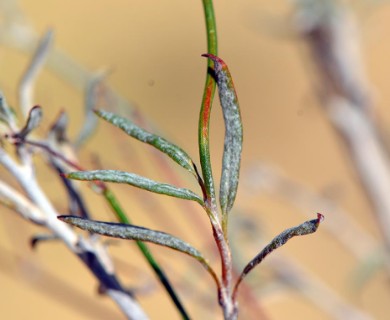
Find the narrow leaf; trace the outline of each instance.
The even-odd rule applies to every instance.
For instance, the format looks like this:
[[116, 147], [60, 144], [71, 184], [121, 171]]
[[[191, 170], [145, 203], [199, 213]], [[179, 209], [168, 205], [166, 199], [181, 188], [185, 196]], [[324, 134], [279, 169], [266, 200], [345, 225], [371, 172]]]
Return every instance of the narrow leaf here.
[[23, 75], [18, 88], [19, 102], [23, 115], [26, 116], [29, 110], [33, 104], [33, 93], [35, 81], [39, 73], [42, 69], [44, 65], [54, 39], [54, 34], [53, 30], [49, 29], [45, 33], [40, 40], [32, 58], [26, 70]]
[[108, 89], [104, 82], [109, 72], [107, 68], [94, 73], [88, 81], [85, 91], [84, 114], [84, 120], [83, 125], [74, 144], [78, 150], [90, 137], [94, 132], [97, 126], [98, 120], [94, 113], [94, 109], [101, 107], [106, 107], [110, 103], [108, 97]]
[[297, 226], [287, 229], [274, 238], [264, 249], [249, 262], [243, 270], [239, 278], [236, 283], [234, 291], [235, 296], [239, 285], [245, 276], [254, 269], [257, 265], [261, 263], [266, 256], [276, 249], [282, 246], [289, 240], [293, 237], [305, 235], [313, 233], [318, 229], [320, 223], [323, 221], [324, 217], [321, 213], [317, 213], [317, 219], [307, 221]]
[[159, 136], [151, 133], [141, 128], [136, 125], [130, 120], [110, 112], [105, 111], [101, 110], [97, 110], [96, 113], [98, 116], [104, 119], [122, 130], [129, 135], [136, 139], [140, 141], [148, 144], [152, 146], [166, 154], [177, 163], [191, 173], [197, 178], [192, 159], [190, 157], [184, 150], [174, 144]]
[[211, 275], [219, 287], [219, 280], [215, 273], [201, 253], [189, 244], [178, 238], [166, 233], [132, 225], [97, 221], [82, 218], [73, 216], [59, 216], [58, 219], [77, 227], [90, 232], [117, 238], [149, 242], [176, 250], [191, 256], [200, 262]]
[[210, 54], [205, 54], [202, 56], [210, 58], [214, 63], [214, 70], [218, 88], [225, 124], [225, 133], [222, 171], [219, 196], [222, 213], [225, 215], [230, 211], [234, 203], [238, 186], [242, 147], [243, 135], [242, 123], [238, 101], [231, 75], [226, 64], [221, 59], [214, 55]]
[[166, 233], [128, 224], [115, 223], [95, 221], [74, 216], [59, 216], [58, 219], [87, 231], [107, 236], [124, 239], [145, 241], [164, 246], [185, 253], [198, 259], [203, 259], [200, 252], [187, 243], [171, 235]]
[[195, 193], [188, 189], [176, 187], [172, 185], [157, 182], [153, 180], [131, 173], [115, 170], [97, 170], [93, 171], [83, 171], [73, 172], [66, 175], [67, 178], [79, 180], [94, 181], [98, 180], [99, 181], [121, 183], [127, 184], [149, 191], [160, 194], [168, 195], [173, 197], [195, 201], [203, 206], [203, 200]]

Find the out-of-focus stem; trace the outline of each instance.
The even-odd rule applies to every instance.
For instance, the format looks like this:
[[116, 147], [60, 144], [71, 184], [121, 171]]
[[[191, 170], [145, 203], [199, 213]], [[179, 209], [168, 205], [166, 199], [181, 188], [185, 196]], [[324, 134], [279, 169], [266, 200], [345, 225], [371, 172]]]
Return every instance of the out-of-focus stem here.
[[[384, 145], [381, 140], [380, 135], [370, 100], [369, 90], [362, 66], [356, 23], [350, 11], [338, 1], [326, 1], [322, 2], [311, 0], [313, 1], [298, 1], [297, 10], [297, 27], [301, 32], [309, 48], [315, 66], [318, 72], [318, 81], [323, 105], [328, 113], [329, 119], [344, 141], [352, 162], [360, 178], [364, 189], [373, 206], [374, 211], [388, 251], [390, 251], [390, 161]], [[306, 21], [313, 21], [308, 25]]]

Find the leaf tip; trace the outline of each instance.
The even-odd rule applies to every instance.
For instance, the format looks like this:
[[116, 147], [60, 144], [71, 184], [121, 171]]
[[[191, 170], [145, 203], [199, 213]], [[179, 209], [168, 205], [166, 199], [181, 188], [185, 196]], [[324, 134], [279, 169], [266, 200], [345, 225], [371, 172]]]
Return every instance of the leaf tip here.
[[93, 108], [92, 111], [92, 112], [98, 116], [101, 116], [102, 112], [103, 111], [97, 108]]
[[63, 221], [63, 222], [67, 222], [67, 220], [69, 216], [65, 215], [61, 215], [56, 217], [58, 218], [56, 219]]
[[221, 68], [226, 67], [226, 63], [220, 58], [214, 55], [209, 53], [205, 53], [200, 56], [208, 58], [213, 61], [218, 68], [223, 69]]
[[64, 222], [72, 225], [74, 224], [74, 220], [76, 219], [80, 219], [80, 217], [69, 215], [60, 215], [56, 217], [58, 218], [57, 219]]
[[319, 224], [323, 222], [325, 218], [325, 216], [323, 214], [319, 213], [317, 213], [317, 223]]

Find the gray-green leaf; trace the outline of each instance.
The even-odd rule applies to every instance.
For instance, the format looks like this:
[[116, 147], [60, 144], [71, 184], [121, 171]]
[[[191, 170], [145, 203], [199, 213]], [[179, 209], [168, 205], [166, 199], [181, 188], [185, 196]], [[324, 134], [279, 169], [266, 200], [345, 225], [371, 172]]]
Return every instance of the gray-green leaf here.
[[214, 68], [218, 89], [221, 104], [225, 123], [225, 131], [224, 148], [219, 198], [222, 212], [225, 216], [230, 211], [233, 206], [237, 192], [239, 176], [243, 137], [243, 131], [239, 105], [232, 78], [227, 66], [222, 59], [210, 54], [204, 54], [203, 56], [207, 57], [214, 62]]
[[168, 195], [173, 197], [195, 201], [203, 206], [203, 200], [196, 194], [189, 189], [176, 187], [169, 184], [160, 183], [150, 179], [131, 173], [115, 170], [96, 170], [94, 171], [83, 171], [73, 172], [66, 175], [69, 178], [78, 180], [111, 182], [128, 184], [145, 190], [160, 194]]
[[321, 222], [323, 221], [324, 217], [321, 213], [317, 213], [317, 219], [310, 220], [303, 223], [299, 225], [285, 230], [277, 236], [257, 255], [249, 262], [243, 270], [240, 276], [235, 285], [234, 294], [236, 294], [237, 289], [239, 285], [245, 276], [250, 272], [259, 264], [263, 261], [264, 258], [276, 249], [282, 246], [289, 240], [293, 237], [298, 236], [307, 235], [316, 232]]
[[184, 150], [174, 144], [159, 136], [151, 133], [139, 127], [130, 120], [115, 114], [102, 110], [97, 110], [96, 113], [98, 116], [104, 119], [122, 130], [129, 135], [136, 139], [140, 141], [148, 144], [152, 146], [166, 154], [177, 163], [191, 173], [197, 178], [192, 159], [190, 157]]
[[87, 231], [111, 237], [149, 242], [176, 250], [189, 255], [193, 257], [201, 263], [212, 276], [218, 285], [219, 281], [215, 273], [201, 253], [191, 245], [178, 238], [166, 233], [128, 224], [111, 223], [98, 221], [94, 221], [87, 219], [74, 216], [59, 216], [58, 219], [77, 227]]

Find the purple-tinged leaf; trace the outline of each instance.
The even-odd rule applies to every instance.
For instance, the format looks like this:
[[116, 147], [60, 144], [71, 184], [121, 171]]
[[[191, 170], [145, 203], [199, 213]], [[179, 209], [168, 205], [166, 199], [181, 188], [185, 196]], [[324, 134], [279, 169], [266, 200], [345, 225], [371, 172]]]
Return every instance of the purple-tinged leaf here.
[[317, 213], [317, 219], [307, 221], [297, 226], [287, 229], [274, 238], [264, 249], [249, 262], [243, 270], [239, 278], [236, 283], [234, 291], [234, 295], [236, 294], [238, 286], [246, 275], [254, 269], [257, 265], [261, 263], [266, 256], [276, 249], [282, 246], [289, 240], [293, 237], [298, 236], [307, 235], [316, 232], [320, 224], [324, 220], [324, 216], [320, 213]]
[[140, 141], [148, 144], [154, 147], [162, 152], [166, 154], [177, 163], [191, 173], [197, 178], [193, 162], [189, 155], [182, 149], [174, 144], [159, 136], [151, 133], [141, 128], [136, 125], [130, 120], [110, 112], [105, 111], [101, 110], [97, 110], [96, 113], [98, 116], [104, 119], [122, 130], [129, 135], [136, 139]]
[[57, 235], [51, 234], [40, 234], [33, 236], [30, 240], [30, 245], [32, 249], [36, 249], [37, 245], [45, 241], [59, 240], [59, 238]]
[[225, 62], [216, 56], [211, 54], [202, 55], [210, 59], [214, 62], [214, 70], [225, 123], [225, 131], [224, 148], [222, 169], [219, 198], [222, 212], [225, 216], [230, 211], [234, 203], [238, 186], [242, 147], [243, 135], [242, 123], [238, 101], [231, 75]]
[[72, 172], [66, 175], [67, 178], [79, 180], [92, 181], [98, 181], [120, 183], [128, 184], [138, 188], [153, 192], [155, 193], [167, 195], [178, 198], [195, 201], [203, 206], [203, 200], [196, 194], [189, 189], [181, 188], [168, 184], [160, 183], [150, 179], [131, 173], [115, 170], [96, 170], [92, 171], [84, 171]]
[[49, 140], [51, 140], [56, 144], [61, 144], [65, 142], [68, 142], [67, 133], [66, 135], [69, 120], [68, 116], [65, 111], [61, 111], [57, 118], [53, 124], [50, 128], [49, 135]]
[[42, 109], [40, 106], [34, 106], [29, 112], [29, 114], [25, 125], [21, 131], [17, 134], [17, 137], [22, 140], [32, 131], [38, 127], [41, 122], [43, 114]]

